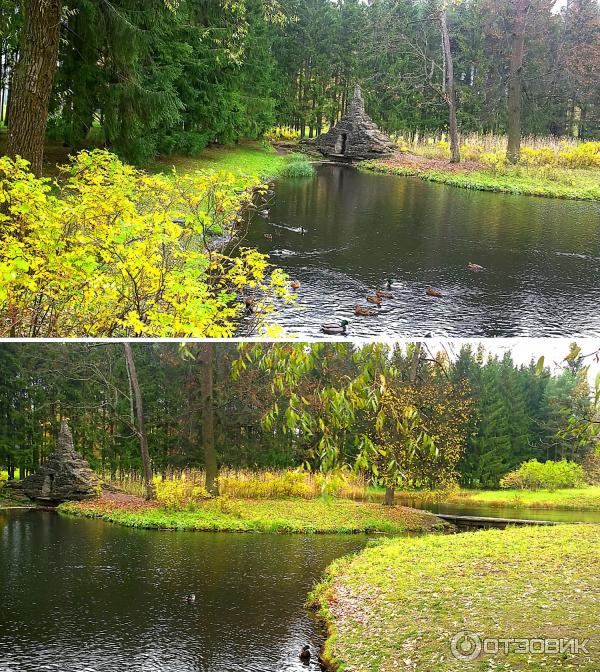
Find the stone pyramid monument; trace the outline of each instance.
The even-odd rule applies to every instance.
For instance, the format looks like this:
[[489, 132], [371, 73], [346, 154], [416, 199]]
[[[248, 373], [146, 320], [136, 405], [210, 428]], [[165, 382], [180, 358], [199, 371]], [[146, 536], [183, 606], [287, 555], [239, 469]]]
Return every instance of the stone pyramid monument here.
[[391, 139], [381, 131], [365, 112], [365, 105], [361, 88], [356, 86], [353, 98], [349, 104], [345, 114], [335, 127], [318, 137], [315, 142], [316, 148], [325, 156], [334, 160], [347, 161], [381, 158], [393, 154], [397, 148]]
[[31, 499], [53, 504], [73, 500], [82, 500], [95, 497], [100, 494], [100, 481], [85, 459], [74, 449], [72, 433], [66, 420], [62, 420], [59, 434], [57, 448], [39, 468], [35, 473], [26, 478], [23, 482], [23, 491]]

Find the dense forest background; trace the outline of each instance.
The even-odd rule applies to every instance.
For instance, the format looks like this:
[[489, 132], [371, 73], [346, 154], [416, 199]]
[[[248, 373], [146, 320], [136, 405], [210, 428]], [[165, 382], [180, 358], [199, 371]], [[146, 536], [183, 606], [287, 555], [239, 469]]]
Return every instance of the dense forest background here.
[[[284, 370], [294, 366], [294, 348], [306, 351], [306, 346], [255, 346], [253, 359], [244, 354], [253, 346], [211, 345], [142, 344], [132, 346], [144, 407], [145, 425], [154, 468], [159, 471], [204, 466], [203, 424], [210, 422], [219, 466], [295, 467], [307, 460], [318, 467], [311, 449], [316, 438], [307, 439], [301, 431], [285, 431], [285, 422], [266, 425], [262, 420], [277, 404], [282, 410], [290, 399], [284, 387], [273, 386], [276, 370], [256, 365], [256, 351], [260, 355], [275, 348]], [[106, 477], [142, 469], [123, 344], [1, 344], [0, 353], [0, 468], [25, 475], [54, 449], [61, 417], [70, 418], [76, 446]], [[506, 473], [527, 459], [568, 459], [583, 463], [592, 448], [568, 431], [569, 419], [590, 417], [591, 398], [584, 361], [578, 355], [566, 361], [564, 370], [554, 374], [534, 363], [517, 367], [508, 353], [499, 359], [465, 345], [453, 362], [442, 354], [422, 357], [420, 376], [440, 385], [465, 383], [473, 404], [468, 437], [459, 469], [460, 482], [465, 486], [494, 487]], [[318, 404], [315, 389], [337, 383], [347, 385], [376, 354], [349, 344], [325, 345], [314, 346], [317, 356], [299, 380], [298, 393]], [[340, 450], [348, 455], [357, 449], [352, 439], [369, 419], [360, 413]], [[398, 348], [385, 354], [387, 365], [402, 372], [408, 365], [405, 353]], [[207, 371], [210, 375], [210, 416], [206, 414], [203, 398]], [[450, 414], [452, 399], [444, 401]], [[444, 375], [431, 376], [443, 367]]]
[[[59, 63], [51, 92], [49, 134], [76, 149], [92, 144], [105, 144], [132, 162], [146, 162], [157, 153], [197, 154], [210, 142], [231, 143], [243, 138], [256, 138], [275, 125], [290, 126], [311, 137], [340, 118], [355, 82], [365, 87], [368, 109], [385, 130], [401, 135], [441, 133], [448, 124], [438, 0], [214, 0], [74, 0], [60, 7]], [[554, 0], [531, 0], [527, 5], [523, 78], [523, 134], [575, 135], [586, 139], [600, 134], [600, 8], [597, 0], [569, 0], [559, 12]], [[448, 3], [448, 27], [454, 66], [460, 132], [502, 133], [506, 130], [512, 35], [518, 3], [501, 0], [466, 0]], [[0, 122], [10, 124], [8, 114], [14, 65], [19, 55], [24, 4], [15, 0], [0, 0]]]

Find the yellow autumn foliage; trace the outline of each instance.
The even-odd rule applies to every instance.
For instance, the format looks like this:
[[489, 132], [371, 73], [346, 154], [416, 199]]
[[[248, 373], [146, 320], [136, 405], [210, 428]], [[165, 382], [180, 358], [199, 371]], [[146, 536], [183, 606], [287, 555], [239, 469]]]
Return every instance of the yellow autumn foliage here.
[[256, 328], [265, 330], [267, 317], [276, 299], [288, 297], [285, 274], [271, 267], [266, 256], [253, 249], [239, 249], [233, 257], [226, 254], [222, 242], [239, 226], [245, 208], [251, 206], [253, 194], [266, 188], [256, 179], [205, 171], [182, 175], [149, 175], [124, 164], [108, 151], [81, 152], [70, 165], [62, 168], [58, 181], [34, 177], [25, 161], [0, 158], [0, 335], [27, 337], [232, 337], [245, 308], [244, 295], [251, 295], [255, 301]]

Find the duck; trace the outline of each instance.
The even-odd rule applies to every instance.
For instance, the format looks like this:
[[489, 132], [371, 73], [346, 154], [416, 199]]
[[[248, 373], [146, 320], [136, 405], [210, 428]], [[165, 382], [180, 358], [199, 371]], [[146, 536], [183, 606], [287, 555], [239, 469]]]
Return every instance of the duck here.
[[392, 288], [392, 281], [391, 279], [387, 279], [387, 281], [386, 285], [388, 290], [391, 290]]
[[355, 316], [372, 317], [378, 314], [377, 313], [377, 312], [367, 307], [358, 305], [356, 306], [355, 307]]
[[474, 272], [481, 272], [485, 270], [485, 268], [481, 265], [470, 262], [469, 262], [467, 266], [467, 269]]
[[268, 240], [273, 240], [273, 235], [268, 233], [266, 233], [265, 235], [264, 233], [264, 238]]
[[310, 662], [311, 658], [311, 653], [309, 645], [305, 645], [302, 649], [299, 655], [300, 660], [304, 662]]
[[251, 297], [246, 297], [245, 299], [246, 313], [247, 315], [251, 315], [254, 311], [255, 299]]
[[264, 209], [259, 211], [259, 215], [265, 219], [269, 217], [270, 212], [268, 209]]
[[379, 306], [382, 304], [382, 299], [379, 295], [376, 295], [372, 296], [368, 296], [367, 299], [368, 302]]
[[299, 290], [301, 287], [301, 283], [297, 280], [293, 280], [290, 284], [291, 289], [295, 290]]
[[331, 335], [345, 335], [347, 332], [347, 327], [350, 323], [346, 320], [343, 320], [338, 323], [326, 323], [321, 326], [321, 331], [326, 334]]
[[376, 289], [376, 296], [381, 299], [394, 299], [395, 295], [392, 293], [388, 291], [384, 291], [380, 289]]
[[431, 297], [442, 298], [443, 296], [442, 292], [439, 290], [435, 289], [429, 286], [426, 290], [426, 294]]
[[185, 601], [189, 603], [195, 603], [196, 599], [196, 595], [192, 593], [186, 596]]

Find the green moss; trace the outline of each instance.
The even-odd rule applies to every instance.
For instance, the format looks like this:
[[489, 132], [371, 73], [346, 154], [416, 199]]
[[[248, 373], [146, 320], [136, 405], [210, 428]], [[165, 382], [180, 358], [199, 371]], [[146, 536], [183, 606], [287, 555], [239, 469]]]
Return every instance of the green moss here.
[[[600, 526], [565, 525], [548, 528], [513, 528], [448, 536], [429, 535], [424, 537], [389, 540], [350, 559], [337, 562], [329, 568], [326, 579], [313, 595], [331, 631], [324, 653], [334, 669], [343, 670], [346, 665], [355, 672], [381, 672], [398, 669], [437, 672], [472, 670], [556, 670], [560, 669], [597, 670], [600, 653], [600, 638], [597, 623], [600, 589]], [[476, 633], [483, 638], [557, 638], [587, 640], [589, 653], [537, 654], [530, 656], [514, 652], [484, 655], [472, 662], [458, 661], [451, 655], [450, 643], [453, 636], [463, 630]]]
[[482, 170], [458, 172], [424, 168], [419, 166], [394, 166], [376, 161], [368, 161], [360, 164], [360, 168], [365, 171], [402, 176], [415, 176], [428, 181], [442, 183], [467, 189], [525, 195], [543, 196], [555, 198], [600, 201], [600, 171], [591, 169], [554, 169], [550, 171], [540, 168], [527, 168], [507, 166], [497, 171], [489, 170]]
[[302, 499], [270, 500], [237, 500], [217, 499], [200, 504], [192, 510], [174, 511], [159, 507], [145, 505], [136, 501], [118, 502], [107, 498], [93, 501], [62, 504], [58, 509], [62, 513], [85, 517], [99, 518], [126, 526], [144, 528], [243, 532], [304, 533], [368, 533], [373, 532], [394, 534], [410, 531], [432, 531], [445, 529], [439, 520], [430, 514], [403, 507], [384, 507], [378, 504], [362, 503], [346, 500], [306, 500]]
[[0, 483], [0, 509], [6, 508], [23, 507], [29, 507], [33, 506], [32, 502], [19, 490], [14, 490], [5, 486], [1, 480]]

